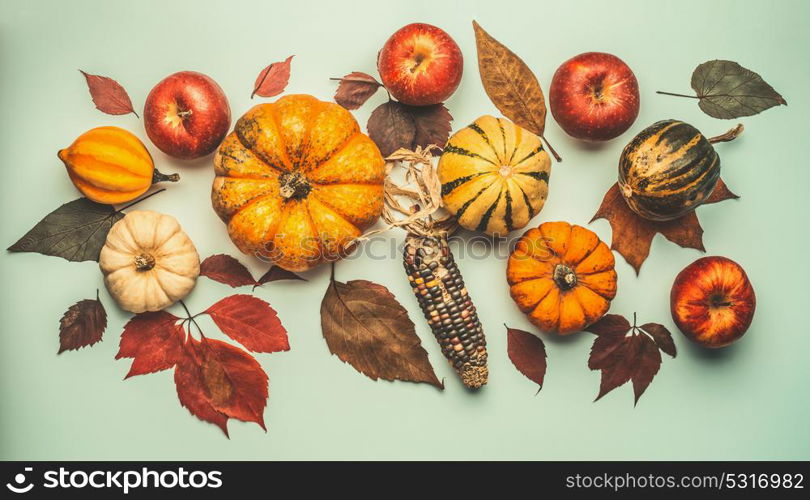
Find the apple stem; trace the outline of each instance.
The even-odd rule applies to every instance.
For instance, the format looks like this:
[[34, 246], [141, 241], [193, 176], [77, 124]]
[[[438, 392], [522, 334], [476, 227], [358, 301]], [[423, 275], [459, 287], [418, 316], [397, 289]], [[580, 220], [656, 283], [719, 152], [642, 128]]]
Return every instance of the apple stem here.
[[656, 91], [657, 94], [667, 95], [672, 96], [689, 98], [696, 99], [701, 99], [699, 96], [674, 93], [662, 91]]
[[560, 156], [548, 141], [543, 135], [540, 135], [541, 139], [545, 142], [546, 146], [550, 152], [557, 162], [562, 162], [562, 158]]
[[178, 111], [177, 114], [181, 119], [185, 119], [190, 116], [192, 115], [192, 110], [189, 109], [189, 110]]
[[713, 144], [720, 142], [729, 142], [735, 139], [744, 131], [744, 127], [742, 123], [739, 123], [733, 128], [726, 132], [722, 134], [708, 139], [709, 143]]

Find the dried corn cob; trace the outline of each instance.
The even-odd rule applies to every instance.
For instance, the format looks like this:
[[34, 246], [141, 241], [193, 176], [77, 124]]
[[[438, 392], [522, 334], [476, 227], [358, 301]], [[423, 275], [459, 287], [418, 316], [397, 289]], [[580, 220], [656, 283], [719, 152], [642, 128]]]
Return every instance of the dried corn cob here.
[[443, 353], [460, 376], [465, 386], [476, 389], [487, 383], [488, 375], [486, 343], [481, 324], [450, 250], [446, 237], [442, 236], [424, 236], [409, 234], [407, 238], [404, 253], [404, 265], [414, 293], [435, 337], [439, 343]]

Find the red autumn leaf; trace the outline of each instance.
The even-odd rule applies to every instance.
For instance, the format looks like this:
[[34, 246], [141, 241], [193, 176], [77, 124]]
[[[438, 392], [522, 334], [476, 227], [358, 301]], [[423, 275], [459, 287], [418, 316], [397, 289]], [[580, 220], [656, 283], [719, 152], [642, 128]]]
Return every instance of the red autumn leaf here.
[[248, 269], [236, 259], [231, 256], [223, 254], [218, 254], [206, 258], [200, 265], [200, 275], [205, 276], [215, 281], [229, 285], [233, 288], [250, 285], [256, 285], [257, 283], [253, 278]]
[[[703, 232], [695, 210], [677, 219], [669, 221], [653, 221], [642, 218], [630, 209], [620, 192], [618, 184], [614, 184], [607, 192], [600, 207], [590, 222], [603, 218], [608, 221], [612, 229], [612, 240], [611, 249], [616, 250], [639, 274], [641, 266], [648, 256], [652, 241], [656, 233], [660, 233], [669, 240], [682, 247], [705, 251], [702, 238]], [[704, 204], [716, 203], [728, 199], [735, 199], [739, 197], [728, 189], [721, 178], [711, 195]]]
[[175, 368], [174, 377], [178, 398], [182, 406], [188, 409], [190, 413], [203, 421], [215, 424], [228, 436], [227, 421], [229, 417], [215, 408], [206, 390], [201, 367], [201, 362], [192, 343], [200, 344], [189, 336], [189, 340], [184, 350], [185, 355], [181, 357]]
[[273, 97], [283, 92], [287, 85], [290, 77], [290, 71], [291, 61], [294, 56], [289, 56], [285, 61], [273, 63], [263, 69], [256, 79], [251, 97], [252, 98], [256, 95], [263, 97]]
[[257, 361], [243, 350], [217, 340], [203, 339], [202, 343], [190, 337], [184, 351], [186, 355], [178, 362], [175, 372], [175, 381], [180, 402], [194, 415], [204, 421], [211, 422], [218, 426], [228, 435], [226, 423], [229, 418], [256, 423], [266, 430], [263, 415], [268, 396], [268, 378]]
[[180, 318], [164, 311], [141, 313], [136, 315], [125, 325], [120, 341], [119, 350], [115, 359], [134, 358], [131, 367], [125, 378], [171, 369], [183, 356], [183, 348], [185, 332], [181, 324], [177, 324]]
[[671, 333], [662, 325], [654, 323], [647, 323], [640, 327], [643, 331], [650, 335], [660, 350], [672, 357], [676, 357], [677, 351]]
[[588, 365], [591, 370], [601, 370], [600, 390], [595, 400], [598, 400], [606, 394], [629, 381], [632, 381], [636, 403], [647, 388], [660, 368], [661, 362], [660, 345], [651, 332], [656, 331], [656, 335], [666, 334], [671, 339], [668, 331], [661, 325], [649, 323], [641, 327], [631, 325], [623, 316], [607, 315], [585, 330], [597, 335], [592, 347]]
[[547, 367], [547, 359], [545, 347], [543, 341], [538, 337], [530, 333], [523, 330], [510, 328], [505, 325], [507, 329], [507, 351], [509, 358], [518, 371], [539, 385], [538, 392], [542, 388]]
[[262, 285], [271, 282], [283, 280], [294, 280], [307, 281], [306, 279], [292, 272], [276, 266], [272, 266], [265, 274], [261, 276], [254, 287]]
[[402, 148], [413, 150], [418, 146], [425, 147], [431, 144], [443, 147], [447, 141], [451, 127], [450, 122], [453, 118], [443, 104], [423, 107], [408, 106], [395, 101], [389, 101], [377, 107], [370, 115], [367, 125], [368, 135], [375, 143], [385, 157], [389, 156], [398, 149]]
[[332, 78], [340, 82], [334, 97], [336, 103], [349, 110], [353, 110], [358, 108], [364, 104], [383, 85], [372, 76], [361, 72], [353, 72], [341, 78]]
[[79, 70], [85, 78], [92, 99], [97, 109], [105, 113], [113, 115], [122, 115], [132, 113], [137, 117], [139, 116], [134, 110], [129, 96], [124, 88], [116, 81], [108, 77], [89, 74], [81, 70]]
[[101, 340], [107, 323], [106, 311], [98, 298], [98, 294], [96, 299], [84, 299], [71, 306], [64, 314], [60, 321], [60, 343], [59, 354], [67, 350], [76, 350], [86, 346], [90, 346]]
[[266, 302], [250, 295], [239, 294], [222, 299], [208, 308], [205, 313], [209, 314], [217, 326], [227, 335], [241, 344], [250, 351], [266, 353], [289, 350], [289, 344], [287, 334], [276, 313]]

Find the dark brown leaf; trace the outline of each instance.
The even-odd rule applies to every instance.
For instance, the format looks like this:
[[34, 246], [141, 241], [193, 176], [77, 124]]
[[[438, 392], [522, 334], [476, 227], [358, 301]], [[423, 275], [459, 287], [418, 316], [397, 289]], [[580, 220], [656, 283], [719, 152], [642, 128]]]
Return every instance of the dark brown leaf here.
[[130, 99], [126, 91], [119, 83], [112, 79], [104, 76], [89, 74], [81, 70], [80, 71], [86, 80], [91, 97], [97, 109], [105, 113], [113, 115], [122, 115], [132, 113], [137, 117], [138, 115], [134, 110]]
[[349, 110], [353, 110], [358, 108], [364, 104], [369, 98], [375, 94], [382, 84], [376, 80], [373, 76], [360, 72], [353, 72], [339, 79], [334, 79], [340, 82], [334, 97], [336, 103]]
[[418, 146], [425, 147], [432, 144], [442, 147], [447, 141], [451, 128], [452, 117], [446, 107], [442, 104], [420, 107], [405, 105], [395, 101], [389, 101], [376, 108], [370, 116], [367, 127], [370, 138], [376, 143], [384, 157], [390, 156], [394, 152], [401, 148], [413, 150]]
[[287, 85], [290, 77], [290, 71], [291, 61], [294, 56], [289, 56], [285, 61], [273, 63], [263, 69], [256, 79], [251, 97], [252, 98], [256, 95], [263, 97], [273, 97], [283, 92]]
[[290, 348], [286, 331], [282, 325], [275, 310], [267, 303], [251, 295], [240, 294], [224, 298], [211, 306], [204, 312], [210, 315], [217, 326], [227, 335], [241, 344], [246, 348], [254, 352], [271, 352], [286, 351]]
[[368, 134], [378, 147], [385, 158], [398, 149], [403, 148], [410, 148], [416, 136], [416, 122], [406, 106], [395, 101], [389, 101], [380, 105], [371, 113], [367, 125]]
[[[492, 102], [503, 115], [522, 127], [543, 138], [547, 111], [544, 94], [536, 77], [523, 60], [505, 46], [489, 35], [477, 22], [473, 21], [477, 49], [479, 72], [484, 89]], [[558, 154], [549, 146], [549, 150], [557, 160], [561, 160]]]
[[406, 107], [411, 113], [414, 119], [415, 127], [415, 133], [413, 141], [410, 146], [404, 146], [406, 149], [415, 150], [417, 146], [424, 148], [430, 145], [436, 145], [443, 149], [450, 135], [452, 117], [448, 110], [443, 104], [439, 103], [434, 105], [417, 107], [411, 106]]
[[[677, 219], [669, 221], [650, 221], [639, 216], [629, 208], [620, 192], [618, 184], [614, 184], [607, 192], [600, 207], [590, 222], [603, 218], [608, 221], [612, 229], [612, 238], [611, 249], [616, 250], [639, 274], [641, 266], [648, 256], [652, 240], [656, 233], [661, 233], [665, 238], [682, 247], [705, 251], [702, 238], [703, 232], [695, 210]], [[721, 178], [712, 194], [704, 204], [716, 203], [728, 199], [739, 198], [728, 189]]]
[[507, 353], [515, 368], [528, 378], [539, 385], [538, 392], [542, 388], [547, 367], [547, 359], [545, 347], [543, 341], [538, 337], [528, 332], [519, 329], [515, 329], [507, 327]]
[[97, 261], [109, 231], [113, 224], [124, 217], [123, 213], [115, 210], [113, 206], [96, 203], [85, 198], [81, 198], [62, 205], [40, 221], [18, 241], [7, 250], [13, 252], [35, 252], [45, 255], [61, 257], [69, 261]]
[[[656, 331], [656, 335], [662, 335], [661, 328], [671, 344], [671, 337], [663, 326], [653, 323], [646, 324], [640, 328], [629, 323], [624, 317], [616, 315], [607, 315], [586, 329], [597, 335], [592, 347], [588, 363], [590, 370], [601, 370], [600, 389], [596, 401], [617, 387], [632, 381], [636, 404], [659, 370], [661, 363], [660, 348], [666, 351], [670, 346], [663, 347], [652, 335], [652, 331]], [[674, 345], [671, 346], [674, 354]]]
[[709, 116], [722, 119], [730, 119], [755, 115], [774, 106], [787, 105], [787, 101], [756, 73], [741, 66], [736, 62], [724, 60], [713, 60], [701, 64], [694, 70], [691, 80], [691, 85], [697, 96], [692, 96], [662, 92], [657, 93], [682, 97], [691, 97], [699, 99], [699, 107]]
[[106, 312], [98, 297], [98, 292], [96, 299], [84, 299], [71, 306], [64, 314], [60, 321], [60, 346], [58, 354], [68, 350], [76, 350], [86, 346], [90, 346], [101, 340], [107, 323]]
[[171, 369], [183, 355], [183, 346], [185, 342], [186, 333], [181, 324], [177, 324], [180, 318], [164, 311], [137, 314], [126, 324], [120, 339], [119, 350], [115, 359], [129, 358], [133, 359], [131, 367], [125, 378]]
[[437, 378], [407, 312], [385, 287], [365, 280], [356, 280], [343, 283], [335, 280], [333, 275], [321, 305], [321, 320], [322, 332], [331, 352], [371, 379], [398, 380], [428, 383], [442, 389], [443, 385]]
[[257, 284], [246, 267], [233, 257], [225, 254], [218, 254], [206, 258], [200, 265], [200, 274], [218, 282], [226, 284], [234, 288], [244, 286]]
[[667, 328], [662, 325], [655, 323], [648, 323], [641, 326], [640, 328], [650, 336], [661, 351], [674, 358], [677, 353], [675, 345], [671, 334]]

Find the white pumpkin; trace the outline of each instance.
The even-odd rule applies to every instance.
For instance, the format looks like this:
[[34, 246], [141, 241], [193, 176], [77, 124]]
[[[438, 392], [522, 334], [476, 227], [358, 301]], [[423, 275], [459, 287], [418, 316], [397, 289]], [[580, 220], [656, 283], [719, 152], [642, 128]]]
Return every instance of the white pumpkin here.
[[126, 216], [112, 226], [100, 255], [99, 264], [104, 275], [106, 287], [122, 309], [136, 313], [161, 310], [187, 296], [194, 287], [200, 272], [200, 260], [195, 246], [174, 217], [156, 212], [135, 210], [128, 212]]

